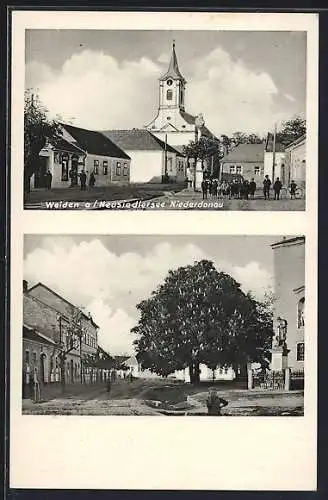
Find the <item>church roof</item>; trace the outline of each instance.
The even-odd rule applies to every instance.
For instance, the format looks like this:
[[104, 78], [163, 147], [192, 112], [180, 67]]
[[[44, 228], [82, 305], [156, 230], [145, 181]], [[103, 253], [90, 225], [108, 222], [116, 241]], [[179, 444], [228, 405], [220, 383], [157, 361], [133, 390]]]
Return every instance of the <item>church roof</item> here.
[[[102, 132], [103, 134], [114, 142], [120, 147], [128, 151], [131, 150], [165, 150], [165, 144], [162, 140], [158, 138], [146, 129], [133, 129], [131, 130], [107, 130]], [[166, 146], [167, 151], [173, 153], [180, 154], [178, 151], [168, 144]]]
[[159, 79], [161, 80], [165, 80], [169, 78], [178, 79], [183, 80], [181, 81], [186, 82], [185, 78], [182, 75], [179, 69], [177, 58], [175, 50], [175, 43], [173, 42], [171, 59], [169, 65], [167, 72]]
[[[195, 124], [195, 121], [196, 117], [182, 110], [180, 110], [180, 114], [181, 116], [188, 124], [193, 125]], [[217, 138], [205, 125], [200, 129], [201, 131], [201, 135], [210, 138], [217, 139]]]
[[233, 149], [233, 150], [223, 157], [221, 161], [222, 163], [229, 162], [264, 162], [264, 143], [259, 143], [257, 144], [240, 144]]
[[62, 124], [63, 128], [65, 128], [70, 135], [76, 140], [78, 146], [90, 154], [94, 154], [104, 156], [126, 159], [131, 159], [124, 151], [107, 137], [102, 134], [101, 132], [89, 130], [81, 128], [66, 124]]

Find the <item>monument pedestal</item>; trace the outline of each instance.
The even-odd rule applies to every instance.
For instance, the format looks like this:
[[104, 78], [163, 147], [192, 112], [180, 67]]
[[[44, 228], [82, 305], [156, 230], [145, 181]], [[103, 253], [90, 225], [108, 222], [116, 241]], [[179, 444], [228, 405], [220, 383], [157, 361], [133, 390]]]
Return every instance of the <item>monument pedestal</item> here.
[[271, 370], [274, 372], [284, 372], [284, 381], [285, 379], [284, 388], [285, 390], [289, 390], [290, 386], [290, 370], [288, 367], [288, 355], [289, 351], [286, 346], [276, 346], [278, 347], [273, 347], [271, 351], [272, 355], [271, 362]]

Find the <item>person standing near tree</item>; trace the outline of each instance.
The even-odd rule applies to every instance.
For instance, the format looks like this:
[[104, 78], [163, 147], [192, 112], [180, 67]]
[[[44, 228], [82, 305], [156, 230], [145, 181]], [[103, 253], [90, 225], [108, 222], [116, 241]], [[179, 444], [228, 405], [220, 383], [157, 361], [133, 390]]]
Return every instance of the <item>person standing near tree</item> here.
[[228, 405], [228, 401], [218, 396], [217, 391], [213, 388], [212, 387], [209, 391], [208, 396], [206, 402], [208, 410], [208, 415], [211, 416], [220, 416], [221, 414], [221, 409]]
[[80, 180], [81, 186], [81, 190], [85, 190], [86, 188], [86, 178], [87, 180], [86, 174], [84, 170], [82, 170], [82, 172], [80, 174]]
[[204, 178], [201, 184], [202, 192], [203, 196], [203, 200], [206, 199], [207, 199], [208, 185], [207, 181]]
[[46, 176], [46, 186], [48, 190], [51, 190], [52, 179], [52, 175], [49, 169], [48, 170]]
[[273, 186], [274, 192], [274, 198], [275, 200], [279, 200], [281, 188], [282, 188], [282, 184], [279, 178], [280, 177], [277, 177], [275, 182]]
[[296, 184], [294, 181], [295, 180], [292, 180], [290, 185], [290, 189], [291, 199], [295, 199], [297, 185]]
[[271, 181], [268, 175], [265, 175], [265, 178], [263, 182], [263, 189], [264, 197], [265, 201], [267, 198], [269, 201], [270, 197], [270, 193]]

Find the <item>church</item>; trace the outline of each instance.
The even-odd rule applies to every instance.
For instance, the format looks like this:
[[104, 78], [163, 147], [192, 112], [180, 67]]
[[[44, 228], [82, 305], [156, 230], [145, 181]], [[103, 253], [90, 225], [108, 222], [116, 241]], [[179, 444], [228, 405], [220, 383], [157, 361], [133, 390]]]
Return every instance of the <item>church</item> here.
[[165, 141], [179, 151], [182, 151], [182, 147], [189, 144], [190, 141], [195, 141], [203, 135], [213, 140], [218, 140], [207, 128], [201, 114], [196, 117], [186, 112], [185, 107], [186, 80], [180, 71], [175, 48], [175, 42], [173, 42], [171, 58], [168, 69], [164, 75], [159, 78], [159, 108], [156, 116], [145, 128], [164, 142]]

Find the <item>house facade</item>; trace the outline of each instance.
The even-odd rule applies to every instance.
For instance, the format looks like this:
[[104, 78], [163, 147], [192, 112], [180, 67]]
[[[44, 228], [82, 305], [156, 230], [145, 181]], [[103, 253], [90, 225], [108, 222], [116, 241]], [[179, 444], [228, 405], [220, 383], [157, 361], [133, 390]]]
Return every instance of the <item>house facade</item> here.
[[110, 185], [115, 183], [126, 184], [130, 183], [130, 157], [108, 138], [100, 132], [85, 129], [62, 123], [61, 128], [62, 135], [60, 139], [56, 140], [53, 145], [47, 144], [41, 151], [39, 155], [39, 165], [31, 179], [31, 188], [46, 187], [46, 174], [48, 169], [52, 175], [52, 187], [69, 187], [79, 185], [79, 175], [83, 171], [87, 174], [87, 184], [92, 171], [95, 176], [95, 186], [102, 186]]
[[272, 353], [271, 369], [279, 371], [289, 367], [293, 372], [304, 371], [304, 360], [305, 296], [305, 237], [300, 237], [286, 238], [272, 245], [274, 256], [274, 291], [276, 298], [274, 305], [274, 320], [275, 336], [273, 340]]
[[184, 156], [177, 150], [157, 137], [147, 130], [141, 129], [133, 129], [131, 130], [108, 130], [103, 132], [104, 135], [114, 142], [128, 154], [131, 159], [130, 176], [130, 181], [134, 183], [155, 182], [161, 182], [166, 172], [170, 182], [180, 183], [185, 181], [186, 177], [186, 161]]
[[[23, 376], [23, 387], [29, 386], [35, 368], [38, 373], [39, 379], [42, 384], [60, 382], [62, 378], [60, 356], [63, 350], [67, 352], [65, 360], [65, 371], [64, 375], [66, 383], [92, 382], [96, 375], [90, 367], [88, 360], [93, 358], [97, 355], [98, 345], [98, 326], [93, 320], [91, 316], [85, 313], [45, 285], [40, 283], [30, 288], [24, 280], [23, 287], [23, 362], [22, 370]], [[70, 326], [74, 315], [78, 310], [81, 314], [81, 325], [83, 334], [81, 338], [74, 338], [70, 331]]]
[[289, 169], [289, 175], [290, 181], [294, 180], [296, 184], [304, 187], [306, 182], [306, 135], [303, 135], [293, 142], [287, 146], [285, 150], [286, 158], [286, 163]]
[[221, 177], [225, 178], [225, 175], [241, 175], [244, 179], [251, 180], [253, 177], [256, 184], [262, 184], [265, 175], [264, 160], [264, 155], [265, 147], [263, 143], [257, 144], [240, 144], [223, 157], [221, 161]]
[[[272, 182], [278, 177], [284, 186], [287, 186], [289, 183], [289, 171], [288, 166], [286, 163], [285, 146], [281, 143], [276, 141], [274, 144], [273, 134], [269, 133], [267, 137], [265, 145], [264, 160], [264, 175], [268, 175]], [[273, 170], [273, 161], [275, 165]]]

